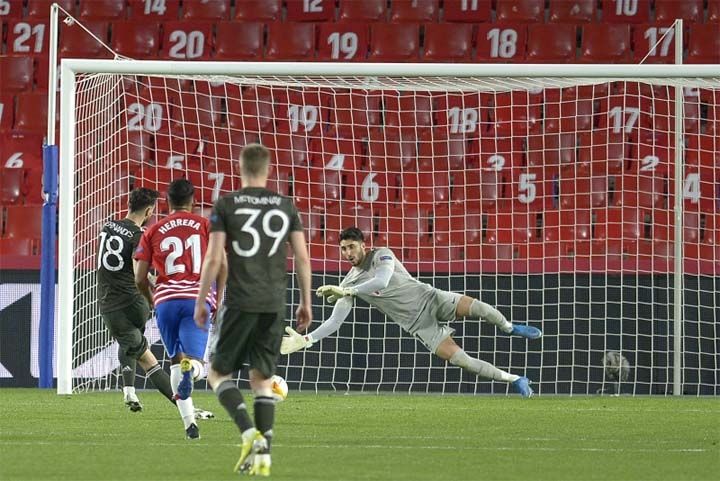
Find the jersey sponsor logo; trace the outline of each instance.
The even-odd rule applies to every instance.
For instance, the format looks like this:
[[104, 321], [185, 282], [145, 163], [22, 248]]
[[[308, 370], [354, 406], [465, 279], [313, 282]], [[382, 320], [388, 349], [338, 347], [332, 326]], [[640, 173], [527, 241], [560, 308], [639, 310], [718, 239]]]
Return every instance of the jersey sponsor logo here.
[[387, 261], [392, 260], [392, 256], [388, 255], [382, 255], [384, 256], [380, 256], [379, 259], [381, 261]]

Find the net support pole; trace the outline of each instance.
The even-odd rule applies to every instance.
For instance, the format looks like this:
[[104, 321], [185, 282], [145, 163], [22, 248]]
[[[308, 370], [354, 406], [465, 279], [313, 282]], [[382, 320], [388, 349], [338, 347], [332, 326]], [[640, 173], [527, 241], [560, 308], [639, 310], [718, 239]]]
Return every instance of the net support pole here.
[[43, 193], [44, 199], [42, 215], [41, 262], [40, 282], [41, 288], [41, 303], [39, 333], [39, 388], [52, 388], [54, 376], [53, 370], [55, 321], [56, 267], [57, 209], [58, 152], [55, 143], [55, 123], [56, 101], [55, 91], [57, 84], [58, 4], [52, 4], [50, 14], [49, 83], [47, 135], [43, 151]]
[[[673, 361], [673, 395], [682, 395], [682, 375], [683, 295], [684, 284], [683, 279], [683, 226], [684, 218], [683, 213], [684, 199], [683, 194], [684, 180], [683, 131], [684, 125], [683, 121], [684, 95], [683, 86], [675, 86], [674, 116], [674, 123], [675, 132], [674, 139], [675, 148], [674, 169], [674, 175], [676, 180], [674, 184], [674, 235], [674, 285], [673, 290], [674, 298]], [[675, 64], [682, 65], [683, 53], [683, 22], [681, 18], [675, 21]]]

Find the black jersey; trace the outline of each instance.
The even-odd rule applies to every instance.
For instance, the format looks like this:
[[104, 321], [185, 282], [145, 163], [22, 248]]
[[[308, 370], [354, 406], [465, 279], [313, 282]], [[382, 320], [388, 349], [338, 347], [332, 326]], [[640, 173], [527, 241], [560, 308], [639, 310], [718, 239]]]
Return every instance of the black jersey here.
[[110, 312], [125, 307], [141, 295], [136, 286], [134, 279], [133, 256], [142, 234], [142, 229], [129, 219], [121, 219], [107, 222], [103, 227], [99, 235], [96, 263], [97, 269], [97, 296], [101, 313]]
[[287, 244], [290, 232], [303, 229], [297, 210], [290, 198], [263, 188], [251, 187], [227, 194], [216, 201], [211, 217], [211, 231], [223, 231], [227, 234], [226, 247], [228, 259], [228, 277], [225, 301], [228, 306], [235, 307], [248, 312], [284, 312], [286, 304], [287, 277]]

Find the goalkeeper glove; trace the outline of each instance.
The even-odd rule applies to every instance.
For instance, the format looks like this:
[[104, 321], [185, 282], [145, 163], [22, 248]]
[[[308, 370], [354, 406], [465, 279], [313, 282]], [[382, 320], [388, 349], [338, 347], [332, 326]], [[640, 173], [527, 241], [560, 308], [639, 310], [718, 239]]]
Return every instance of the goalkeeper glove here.
[[339, 286], [329, 285], [325, 285], [318, 288], [316, 292], [318, 297], [327, 297], [328, 303], [334, 303], [339, 299], [346, 296], [351, 297], [357, 294], [357, 290], [354, 288], [344, 288]]
[[309, 335], [301, 335], [291, 327], [287, 326], [285, 330], [288, 336], [283, 336], [280, 350], [281, 354], [288, 354], [309, 347], [313, 344], [313, 338]]

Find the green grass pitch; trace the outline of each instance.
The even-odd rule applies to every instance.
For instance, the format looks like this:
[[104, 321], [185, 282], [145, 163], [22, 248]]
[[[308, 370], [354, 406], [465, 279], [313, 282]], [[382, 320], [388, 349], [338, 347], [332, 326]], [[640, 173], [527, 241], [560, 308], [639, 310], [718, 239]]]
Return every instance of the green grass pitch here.
[[[720, 480], [720, 398], [541, 397], [532, 398], [449, 395], [291, 394], [277, 408], [271, 479], [279, 480], [644, 480]], [[215, 412], [217, 418], [200, 422], [201, 440], [185, 441], [184, 431], [176, 410], [155, 391], [139, 392], [145, 408], [141, 414], [125, 410], [120, 392], [59, 396], [52, 390], [4, 389], [0, 391], [0, 480], [15, 480], [238, 480], [232, 469], [239, 452], [237, 430], [210, 392], [195, 392], [195, 405]]]

